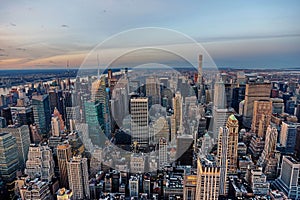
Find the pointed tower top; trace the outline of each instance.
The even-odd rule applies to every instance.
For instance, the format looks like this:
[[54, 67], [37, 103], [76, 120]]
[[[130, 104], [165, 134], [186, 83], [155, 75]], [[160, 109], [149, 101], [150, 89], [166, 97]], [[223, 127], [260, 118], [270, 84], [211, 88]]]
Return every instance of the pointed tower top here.
[[100, 80], [100, 69], [99, 60], [99, 56], [97, 53], [97, 59], [98, 67], [97, 76], [97, 80]]
[[234, 116], [236, 115], [231, 114], [229, 117], [230, 120], [237, 121], [236, 117]]

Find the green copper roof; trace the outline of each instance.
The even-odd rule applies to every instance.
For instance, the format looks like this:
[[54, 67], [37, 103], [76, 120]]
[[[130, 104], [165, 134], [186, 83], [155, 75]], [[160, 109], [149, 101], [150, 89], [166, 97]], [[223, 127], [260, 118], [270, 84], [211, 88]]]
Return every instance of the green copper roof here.
[[237, 120], [236, 117], [232, 114], [228, 117], [232, 120]]

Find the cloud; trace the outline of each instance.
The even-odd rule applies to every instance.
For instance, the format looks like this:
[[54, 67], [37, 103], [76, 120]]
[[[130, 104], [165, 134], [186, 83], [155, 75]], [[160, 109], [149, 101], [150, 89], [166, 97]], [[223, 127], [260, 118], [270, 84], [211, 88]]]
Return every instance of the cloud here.
[[291, 38], [300, 37], [300, 34], [270, 34], [268, 35], [247, 35], [241, 36], [235, 35], [237, 36], [217, 37], [212, 37], [200, 38], [196, 38], [197, 41], [205, 43], [214, 42], [232, 41], [239, 40], [252, 40], [269, 39], [276, 39], [287, 38]]
[[21, 51], [26, 51], [28, 49], [22, 48], [16, 48], [16, 50]]

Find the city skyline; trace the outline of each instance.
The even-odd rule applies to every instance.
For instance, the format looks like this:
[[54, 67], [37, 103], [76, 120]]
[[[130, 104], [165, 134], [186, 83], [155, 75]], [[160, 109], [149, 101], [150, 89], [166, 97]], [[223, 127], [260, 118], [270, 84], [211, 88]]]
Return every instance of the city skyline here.
[[222, 2], [202, 0], [196, 2], [127, 0], [121, 1], [114, 0], [34, 1], [3, 1], [0, 8], [0, 112], [0, 199], [23, 200], [106, 200], [110, 199], [131, 200], [186, 200], [265, 199], [276, 200], [283, 199], [300, 200], [300, 82], [300, 27], [298, 23], [300, 2], [295, 0], [269, 2], [265, 0], [243, 1], [231, 0]]

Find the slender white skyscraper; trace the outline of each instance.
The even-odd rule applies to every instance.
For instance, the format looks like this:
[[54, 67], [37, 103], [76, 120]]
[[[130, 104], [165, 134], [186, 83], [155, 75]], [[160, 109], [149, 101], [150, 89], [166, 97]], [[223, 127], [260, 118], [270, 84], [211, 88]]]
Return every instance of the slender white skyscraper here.
[[201, 54], [199, 54], [198, 61], [198, 83], [201, 84], [202, 84], [203, 76], [203, 71], [202, 66], [203, 68], [202, 64], [203, 66], [203, 55]]
[[182, 111], [183, 105], [183, 100], [182, 96], [180, 92], [176, 92], [175, 97], [173, 97], [173, 104], [174, 114], [176, 126], [176, 133], [181, 133], [182, 129], [183, 117], [183, 109]]
[[198, 77], [197, 81], [198, 93], [198, 102], [200, 103], [204, 103], [205, 101], [204, 89], [203, 84], [203, 71], [202, 67], [203, 61], [203, 57], [201, 53], [198, 58]]

